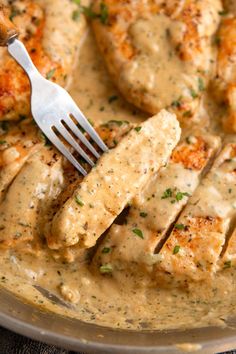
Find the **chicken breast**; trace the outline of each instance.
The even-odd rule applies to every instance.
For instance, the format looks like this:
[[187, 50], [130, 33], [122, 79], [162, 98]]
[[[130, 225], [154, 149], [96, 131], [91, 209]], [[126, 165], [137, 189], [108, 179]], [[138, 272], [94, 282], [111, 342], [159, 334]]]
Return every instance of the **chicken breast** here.
[[[76, 56], [77, 50], [79, 46], [85, 30], [85, 21], [83, 15], [75, 19], [73, 15], [77, 8], [76, 4], [68, 0], [38, 0], [34, 1], [28, 0], [4, 0], [3, 4], [9, 7], [9, 17], [20, 30], [20, 38], [26, 46], [35, 65], [44, 76], [62, 85], [66, 85], [70, 76]], [[30, 90], [29, 81], [25, 73], [21, 68], [9, 55], [6, 48], [0, 48], [0, 120], [5, 120], [18, 119], [30, 113], [30, 106], [29, 102]]]
[[8, 124], [4, 124], [5, 129], [4, 133], [0, 137], [0, 202], [4, 194], [4, 193], [11, 182], [15, 177], [29, 157], [30, 157], [44, 146], [44, 137], [33, 122], [29, 119], [28, 119], [21, 122], [17, 125]]
[[188, 119], [193, 116], [198, 107], [201, 96], [208, 82], [211, 71], [211, 62], [214, 57], [214, 49], [212, 45], [212, 38], [218, 27], [220, 19], [219, 13], [222, 8], [220, 0], [187, 0], [181, 1], [169, 0], [164, 2], [159, 0], [151, 1], [132, 1], [94, 0], [93, 12], [98, 15], [93, 17], [93, 27], [97, 42], [106, 61], [110, 73], [116, 84], [127, 100], [143, 110], [153, 114], [166, 107], [175, 111], [179, 119]]
[[158, 260], [157, 249], [160, 249], [164, 239], [169, 229], [184, 207], [193, 193], [199, 183], [201, 175], [209, 162], [219, 148], [220, 141], [216, 136], [207, 135], [205, 136], [189, 136], [176, 147], [173, 152], [169, 163], [156, 175], [152, 179], [142, 191], [132, 200], [128, 215], [123, 225], [113, 225], [99, 247], [93, 260], [93, 266], [98, 270], [109, 264], [114, 271], [113, 276], [119, 276], [116, 271], [125, 269], [134, 272], [134, 269], [138, 268], [137, 273], [142, 272], [151, 272], [155, 263]]
[[111, 224], [132, 199], [144, 186], [151, 177], [156, 172], [166, 163], [173, 149], [177, 143], [180, 137], [180, 129], [175, 116], [163, 110], [158, 114], [130, 131], [115, 148], [102, 156], [97, 165], [85, 178], [73, 195], [56, 214], [52, 223], [51, 233], [47, 237], [49, 247], [55, 249], [75, 245], [79, 243], [82, 247], [92, 247], [100, 236]]
[[222, 20], [221, 26], [217, 37], [217, 41], [219, 49], [218, 51], [217, 66], [216, 77], [214, 83], [214, 87], [216, 91], [216, 96], [220, 102], [226, 103], [227, 107], [227, 111], [225, 115], [224, 122], [223, 121], [226, 131], [236, 131], [236, 64], [236, 17], [230, 16]]
[[49, 203], [49, 201], [57, 195], [63, 180], [61, 162], [58, 155], [51, 149], [44, 147], [41, 151], [35, 154], [26, 162], [17, 176], [9, 188], [4, 199], [0, 205], [0, 248], [7, 248], [15, 247], [18, 243], [24, 243], [26, 248], [27, 242], [32, 241], [36, 243], [40, 241], [38, 236], [42, 236], [39, 231], [40, 223], [39, 223], [42, 206], [45, 207], [45, 203]]
[[235, 207], [236, 189], [236, 177], [235, 173], [236, 165], [236, 144], [227, 144], [214, 163], [212, 169], [196, 191], [176, 223], [168, 239], [162, 248], [159, 253], [159, 262], [156, 266], [156, 279], [163, 284], [174, 286], [186, 284], [190, 280], [198, 281], [209, 278], [218, 270], [218, 261], [228, 232], [232, 221], [236, 215]]
[[231, 236], [228, 241], [226, 249], [222, 257], [219, 261], [219, 265], [220, 269], [227, 269], [236, 266], [236, 230], [234, 230]]

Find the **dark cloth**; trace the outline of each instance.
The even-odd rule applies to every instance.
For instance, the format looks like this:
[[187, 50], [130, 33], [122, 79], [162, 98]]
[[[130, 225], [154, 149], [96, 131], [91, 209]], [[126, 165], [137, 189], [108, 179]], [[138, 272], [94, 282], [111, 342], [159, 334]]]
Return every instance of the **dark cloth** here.
[[49, 345], [38, 342], [14, 333], [5, 329], [0, 327], [0, 354], [77, 354], [72, 352]]

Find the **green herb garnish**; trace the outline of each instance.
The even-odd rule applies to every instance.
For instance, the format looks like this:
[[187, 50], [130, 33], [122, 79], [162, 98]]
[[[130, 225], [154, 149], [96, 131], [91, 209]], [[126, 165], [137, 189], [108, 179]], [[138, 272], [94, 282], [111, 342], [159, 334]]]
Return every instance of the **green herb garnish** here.
[[105, 254], [109, 253], [111, 249], [112, 248], [106, 247], [105, 246], [102, 250], [102, 253]]
[[108, 8], [106, 4], [102, 2], [100, 5], [100, 20], [102, 24], [107, 24], [108, 18], [109, 17]]
[[144, 237], [142, 231], [139, 229], [136, 228], [132, 230], [133, 233], [139, 237], [139, 238], [144, 239]]
[[175, 199], [176, 197], [176, 201], [179, 201], [183, 199], [183, 197], [188, 196], [189, 197], [190, 196], [189, 193], [185, 192], [177, 192], [176, 195]]
[[100, 269], [100, 273], [105, 274], [107, 274], [112, 273], [113, 269], [112, 265], [111, 264], [108, 264], [100, 266], [99, 271]]
[[174, 228], [180, 230], [185, 230], [185, 225], [183, 224], [175, 224]]
[[192, 115], [192, 111], [188, 110], [189, 111], [185, 111], [183, 114], [183, 117], [191, 117]]
[[171, 104], [172, 107], [179, 108], [181, 107], [181, 97], [178, 99], [173, 101]]
[[198, 97], [198, 95], [194, 89], [190, 89], [190, 93], [192, 97], [193, 99], [194, 97], [194, 99]]
[[49, 80], [52, 78], [55, 73], [56, 69], [55, 68], [51, 70], [46, 74], [46, 79]]
[[173, 250], [173, 254], [175, 255], [175, 254], [179, 253], [180, 247], [179, 245], [176, 245]]
[[173, 193], [172, 189], [171, 188], [167, 188], [169, 189], [166, 189], [161, 198], [162, 199], [166, 199], [172, 197]]
[[1, 145], [8, 143], [4, 140], [0, 140], [0, 145]]
[[140, 216], [144, 218], [148, 215], [146, 212], [140, 212]]
[[84, 207], [84, 203], [78, 195], [76, 195], [75, 198], [76, 203], [82, 207], [83, 205]]
[[227, 10], [224, 10], [220, 11], [217, 13], [221, 16], [225, 16], [229, 13], [228, 12]]
[[137, 126], [139, 127], [135, 127], [134, 129], [136, 132], [140, 132], [142, 128], [143, 127]]
[[114, 95], [113, 95], [108, 98], [108, 102], [111, 103], [117, 100], [118, 98], [118, 96]]
[[199, 91], [204, 91], [205, 89], [205, 87], [203, 79], [200, 77], [198, 79], [198, 87]]
[[81, 14], [80, 10], [74, 10], [72, 14], [72, 18], [74, 21], [78, 21], [79, 17], [80, 19], [80, 14]]
[[225, 262], [224, 263], [224, 267], [222, 268], [227, 269], [231, 267], [231, 261], [230, 260]]

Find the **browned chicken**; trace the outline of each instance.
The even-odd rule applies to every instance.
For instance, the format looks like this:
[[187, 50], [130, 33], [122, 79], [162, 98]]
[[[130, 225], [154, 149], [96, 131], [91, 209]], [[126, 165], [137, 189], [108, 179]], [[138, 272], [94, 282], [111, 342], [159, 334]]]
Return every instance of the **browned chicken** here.
[[166, 107], [175, 111], [179, 119], [187, 120], [195, 114], [199, 106], [201, 96], [206, 87], [211, 76], [211, 64], [214, 60], [215, 46], [211, 44], [213, 37], [218, 28], [222, 8], [220, 0], [190, 0], [178, 1], [172, 0], [164, 1], [158, 0], [140, 1], [132, 0], [128, 1], [118, 0], [94, 0], [93, 10], [96, 15], [93, 20], [93, 27], [97, 42], [106, 61], [110, 73], [116, 84], [127, 100], [142, 109], [153, 114]]
[[132, 200], [128, 215], [123, 225], [113, 225], [99, 247], [93, 260], [93, 266], [97, 269], [101, 269], [108, 264], [114, 270], [113, 277], [119, 276], [119, 270], [125, 269], [134, 272], [137, 268], [137, 273], [144, 272], [151, 272], [155, 263], [159, 257], [157, 253], [163, 243], [168, 231], [191, 196], [198, 185], [203, 171], [219, 148], [220, 142], [218, 138], [210, 135], [204, 136], [189, 136], [176, 147], [173, 152], [170, 161], [166, 167], [161, 169], [159, 173], [152, 178], [143, 191], [142, 191]]
[[224, 119], [224, 126], [227, 131], [236, 131], [236, 17], [229, 16], [228, 18], [223, 18], [217, 38], [217, 43], [219, 48], [218, 52], [216, 77], [214, 83], [214, 87], [216, 91], [216, 95], [219, 101], [225, 103], [227, 110]]
[[152, 175], [160, 169], [167, 161], [173, 149], [177, 143], [180, 137], [180, 129], [177, 121], [174, 115], [164, 110], [158, 114], [130, 131], [115, 148], [103, 155], [97, 164], [81, 183], [72, 196], [57, 213], [53, 219], [51, 232], [47, 236], [48, 246], [53, 249], [60, 249], [78, 244], [82, 247], [88, 248], [93, 246], [101, 235], [112, 223], [115, 219], [127, 205], [138, 191], [143, 188]]
[[[26, 46], [35, 65], [44, 76], [62, 85], [66, 85], [70, 76], [76, 56], [77, 50], [84, 32], [85, 26], [85, 21], [82, 14], [78, 20], [73, 20], [73, 11], [77, 8], [75, 3], [68, 0], [38, 0], [34, 1], [28, 0], [4, 0], [3, 4], [9, 7], [9, 17], [20, 30], [20, 38]], [[30, 112], [30, 106], [29, 102], [30, 88], [29, 81], [25, 73], [21, 68], [9, 55], [5, 48], [0, 48], [0, 120], [4, 120], [19, 119], [23, 116], [28, 116]]]

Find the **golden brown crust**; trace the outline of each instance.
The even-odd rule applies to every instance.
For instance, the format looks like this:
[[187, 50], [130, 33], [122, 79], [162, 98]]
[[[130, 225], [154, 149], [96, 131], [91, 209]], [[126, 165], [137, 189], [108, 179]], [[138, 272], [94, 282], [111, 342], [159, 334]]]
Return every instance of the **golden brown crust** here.
[[8, 18], [3, 6], [0, 5], [0, 46], [6, 46], [9, 41], [10, 40], [18, 35], [18, 31], [17, 30], [13, 24]]

